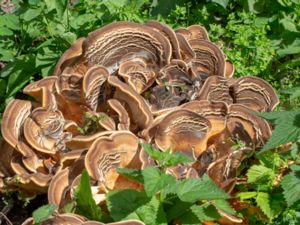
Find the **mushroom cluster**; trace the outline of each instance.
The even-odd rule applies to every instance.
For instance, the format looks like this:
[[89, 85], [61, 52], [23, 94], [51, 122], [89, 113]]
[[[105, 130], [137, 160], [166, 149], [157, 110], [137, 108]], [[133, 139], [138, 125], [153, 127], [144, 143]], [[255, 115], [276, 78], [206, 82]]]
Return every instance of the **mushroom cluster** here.
[[63, 207], [71, 198], [82, 171], [85, 167], [92, 179], [94, 197], [99, 204], [105, 197], [105, 193], [109, 190], [128, 188], [142, 188], [139, 184], [127, 179], [116, 172], [117, 167], [141, 169], [156, 164], [139, 144], [139, 142], [149, 143], [163, 152], [170, 147], [173, 152], [180, 151], [192, 158], [194, 163], [169, 168], [168, 172], [180, 179], [202, 176], [206, 172], [222, 189], [231, 192], [236, 182], [236, 170], [242, 160], [264, 144], [271, 135], [271, 129], [266, 121], [255, 115], [255, 112], [264, 112], [273, 110], [278, 103], [278, 98], [271, 85], [259, 78], [250, 76], [233, 79], [234, 66], [218, 46], [210, 41], [206, 29], [198, 25], [178, 29], [174, 31], [166, 25], [155, 21], [151, 21], [143, 25], [129, 22], [115, 22], [90, 33], [87, 38], [80, 38], [62, 55], [55, 68], [53, 75], [30, 84], [24, 89], [24, 93], [32, 97], [34, 101], [16, 99], [9, 103], [3, 115], [1, 130], [4, 139], [1, 143], [0, 172], [0, 190], [8, 189], [21, 190], [32, 196], [48, 192], [49, 202]]

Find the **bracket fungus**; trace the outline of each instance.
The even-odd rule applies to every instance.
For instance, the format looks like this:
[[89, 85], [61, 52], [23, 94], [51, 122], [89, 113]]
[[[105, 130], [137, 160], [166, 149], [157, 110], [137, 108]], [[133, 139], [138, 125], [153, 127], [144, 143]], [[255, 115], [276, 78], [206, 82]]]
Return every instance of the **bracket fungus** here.
[[[96, 189], [95, 198], [109, 190], [126, 188], [130, 187], [140, 189], [140, 185], [123, 177], [116, 172], [116, 167], [125, 167], [139, 169], [156, 164], [137, 143], [141, 142], [148, 143], [164, 151], [170, 147], [173, 151], [180, 151], [194, 159], [192, 163], [173, 168], [169, 171], [179, 179], [202, 176], [205, 172], [221, 187], [228, 192], [233, 190], [236, 180], [236, 171], [241, 161], [267, 141], [271, 134], [271, 127], [265, 120], [256, 116], [254, 112], [264, 112], [273, 110], [278, 103], [278, 97], [270, 84], [257, 77], [248, 77], [234, 78], [234, 66], [217, 45], [211, 42], [204, 27], [197, 25], [178, 29], [174, 31], [166, 25], [153, 21], [143, 24], [127, 22], [116, 22], [103, 27], [76, 41], [62, 56], [57, 64], [53, 75], [30, 84], [24, 88], [24, 93], [33, 97], [34, 101], [20, 100], [13, 100], [6, 106], [0, 130], [4, 139], [1, 143], [0, 191], [13, 190], [26, 191], [30, 196], [48, 192], [49, 202], [57, 204], [62, 207], [71, 196], [72, 188], [76, 183], [82, 170], [86, 168]], [[58, 221], [67, 218], [74, 221], [67, 224], [102, 224], [67, 215], [62, 215], [50, 219], [51, 224], [64, 224]], [[237, 142], [243, 142], [245, 149], [233, 149]], [[136, 221], [113, 223], [114, 224], [144, 224]], [[30, 219], [23, 224], [33, 224]]]

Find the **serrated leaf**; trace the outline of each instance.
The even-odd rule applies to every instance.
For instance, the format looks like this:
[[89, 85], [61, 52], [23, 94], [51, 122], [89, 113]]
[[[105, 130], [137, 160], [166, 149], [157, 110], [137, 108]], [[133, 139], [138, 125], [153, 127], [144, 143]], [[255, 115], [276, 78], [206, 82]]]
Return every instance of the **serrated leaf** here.
[[154, 167], [149, 167], [145, 169], [142, 172], [144, 183], [144, 189], [147, 195], [150, 196], [154, 195], [157, 192], [161, 190], [168, 185], [171, 185], [176, 183], [176, 179], [173, 176], [161, 173], [161, 172], [158, 168]]
[[296, 202], [300, 200], [300, 191], [299, 193], [300, 187], [300, 171], [298, 170], [299, 171], [295, 171], [287, 175], [286, 175], [282, 178], [281, 185], [284, 191], [283, 192], [285, 199], [289, 207], [290, 207]]
[[41, 7], [39, 8], [31, 9], [31, 8], [25, 11], [25, 12], [22, 16], [21, 18], [25, 21], [27, 22], [31, 21], [37, 17], [42, 13], [43, 8]]
[[193, 205], [190, 209], [193, 214], [198, 218], [200, 222], [206, 221], [210, 221], [219, 219], [220, 217], [219, 213], [218, 212], [214, 206], [210, 204], [205, 204], [201, 205]]
[[255, 197], [257, 196], [257, 192], [241, 192], [236, 195], [236, 196], [240, 198], [242, 200], [250, 199]]
[[195, 179], [191, 178], [180, 182], [177, 186], [177, 194], [179, 198], [183, 201], [190, 202], [194, 202], [198, 200], [207, 200], [226, 199], [230, 197], [230, 196], [216, 185], [207, 175], [204, 175], [203, 177], [199, 179]]
[[228, 4], [229, 0], [213, 0], [211, 1], [221, 6], [222, 6], [225, 10]]
[[144, 150], [148, 153], [149, 156], [158, 161], [162, 161], [164, 159], [163, 152], [160, 151], [156, 149], [152, 146], [150, 144], [140, 143], [140, 144]]
[[49, 204], [40, 207], [33, 212], [32, 215], [33, 218], [35, 223], [40, 223], [49, 218], [58, 207], [57, 205], [53, 204]]
[[167, 221], [170, 222], [175, 219], [180, 217], [181, 215], [185, 215], [189, 209], [193, 204], [194, 203], [189, 202], [185, 202], [181, 201], [178, 197], [176, 197], [172, 199], [172, 200], [169, 204], [171, 205], [167, 207], [166, 208]]
[[272, 219], [273, 218], [273, 214], [270, 204], [270, 197], [268, 193], [264, 192], [258, 192], [256, 199], [256, 202], [258, 206], [268, 218]]
[[150, 200], [145, 193], [146, 192], [141, 192], [131, 189], [122, 189], [124, 190], [119, 190], [108, 192], [107, 197], [107, 206], [110, 213], [110, 216], [116, 221], [118, 221], [126, 219], [139, 219], [139, 217], [136, 213], [135, 210], [140, 207], [148, 203]]
[[143, 174], [142, 176], [142, 171], [137, 169], [125, 168], [118, 168], [116, 169], [118, 173], [133, 180], [143, 184], [144, 183]]
[[212, 201], [212, 203], [216, 208], [221, 210], [229, 214], [234, 215], [236, 212], [231, 206], [228, 201], [227, 201], [223, 199], [218, 199], [220, 200], [216, 200]]
[[193, 160], [189, 157], [183, 153], [178, 151], [174, 152], [172, 152], [169, 150], [170, 151], [163, 152], [164, 160], [161, 162], [162, 166], [166, 167], [170, 167], [175, 166], [179, 164], [183, 164], [193, 162]]
[[76, 208], [75, 212], [78, 214], [82, 215], [92, 220], [95, 220], [100, 221], [102, 215], [101, 208], [98, 206], [93, 198], [91, 188], [89, 175], [85, 169], [82, 173], [78, 187], [75, 190], [75, 194]]
[[250, 167], [247, 172], [248, 182], [250, 183], [254, 182], [263, 178], [269, 178], [274, 175], [274, 174], [273, 170], [262, 165], [254, 165]]
[[273, 113], [263, 113], [259, 115], [271, 121], [275, 124], [275, 129], [272, 134], [271, 138], [268, 140], [266, 144], [259, 153], [260, 154], [270, 149], [275, 148], [283, 144], [285, 144], [289, 142], [293, 142], [297, 141], [300, 135], [300, 111], [285, 111], [287, 112]]

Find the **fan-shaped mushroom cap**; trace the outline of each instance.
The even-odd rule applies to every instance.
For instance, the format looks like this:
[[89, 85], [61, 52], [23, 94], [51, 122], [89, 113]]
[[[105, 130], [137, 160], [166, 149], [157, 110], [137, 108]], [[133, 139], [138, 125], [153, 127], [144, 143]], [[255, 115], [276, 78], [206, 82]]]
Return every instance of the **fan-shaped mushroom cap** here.
[[[77, 225], [81, 225], [84, 223], [84, 219], [81, 217], [75, 214], [70, 213], [67, 213], [63, 214], [57, 214], [54, 216], [41, 222], [41, 225]], [[32, 218], [28, 218], [27, 220], [22, 223], [22, 225], [34, 225], [34, 219]]]
[[108, 77], [108, 82], [117, 89], [113, 97], [121, 102], [125, 102], [128, 107], [127, 111], [129, 114], [131, 121], [130, 119], [131, 122], [136, 124], [140, 130], [142, 130], [146, 128], [152, 123], [153, 119], [151, 112], [148, 105], [146, 103], [144, 99], [138, 94], [136, 92], [133, 88], [126, 84], [120, 81], [117, 77], [113, 76]]
[[178, 40], [180, 48], [181, 58], [183, 60], [187, 63], [188, 63], [193, 59], [194, 59], [196, 55], [192, 48], [185, 37], [180, 33], [176, 33], [176, 36]]
[[104, 83], [106, 82], [109, 75], [108, 71], [103, 67], [101, 66], [94, 66], [89, 69], [84, 76], [83, 80], [82, 85], [83, 92], [86, 104], [94, 111], [96, 111], [99, 105], [105, 103], [106, 99], [107, 85]]
[[190, 40], [189, 43], [194, 51], [196, 55], [196, 59], [192, 60], [193, 65], [192, 68], [196, 75], [204, 78], [208, 76], [216, 75], [224, 77], [225, 73], [225, 60], [223, 52], [219, 49], [219, 47], [212, 43], [208, 41], [204, 40]]
[[112, 109], [118, 114], [118, 122], [117, 124], [118, 130], [129, 130], [130, 126], [130, 119], [128, 114], [126, 110], [123, 106], [118, 100], [114, 99], [109, 99], [107, 102]]
[[89, 135], [78, 135], [73, 137], [65, 142], [67, 148], [72, 150], [79, 150], [88, 149], [97, 138], [104, 136], [108, 136], [112, 134], [114, 132], [112, 131], [103, 131], [95, 134]]
[[53, 177], [49, 185], [48, 192], [48, 202], [51, 204], [55, 204], [59, 206], [61, 208], [66, 204], [72, 200], [72, 196], [70, 194], [72, 184], [75, 178], [79, 175], [80, 175], [84, 167], [84, 161], [83, 157], [75, 161], [71, 166], [61, 170], [53, 176]]
[[211, 122], [212, 126], [212, 130], [213, 130], [218, 133], [225, 129], [226, 124], [225, 123], [228, 110], [228, 107], [226, 103], [222, 102], [212, 102], [203, 100], [199, 101], [195, 100], [181, 105], [181, 108], [190, 110], [206, 118]]
[[169, 61], [171, 56], [171, 45], [167, 38], [159, 32], [145, 25], [137, 24], [129, 22], [115, 22], [97, 30], [91, 33], [83, 43], [84, 55], [88, 63], [89, 68], [95, 65], [101, 65], [106, 67], [111, 74], [117, 70], [120, 62], [121, 63], [133, 58], [141, 58], [155, 65], [162, 66], [170, 62]]
[[172, 112], [168, 114], [156, 125], [151, 129], [155, 136], [155, 142], [158, 148], [164, 151], [170, 147], [173, 151], [181, 151], [195, 159], [206, 149], [206, 143], [208, 139], [212, 134], [211, 129], [211, 124], [209, 120], [191, 111], [183, 109], [179, 109]]
[[82, 45], [85, 38], [79, 38], [79, 39], [75, 41], [75, 43], [67, 50], [64, 53], [59, 60], [55, 67], [53, 75], [55, 76], [59, 76], [65, 68], [71, 64], [72, 64], [73, 60], [82, 54]]
[[140, 94], [140, 93], [144, 92], [147, 88], [153, 84], [155, 80], [156, 74], [153, 68], [149, 68], [144, 60], [138, 59], [134, 59], [125, 62], [120, 65], [118, 73], [132, 88], [136, 90], [136, 92]]
[[3, 114], [3, 117], [1, 126], [1, 130], [3, 137], [12, 147], [16, 147], [20, 137], [20, 133], [25, 119], [30, 115], [31, 111], [32, 105], [30, 101], [18, 100], [12, 100], [7, 106]]
[[148, 21], [146, 24], [146, 25], [151, 27], [162, 33], [170, 41], [172, 48], [172, 54], [173, 58], [180, 59], [181, 59], [180, 49], [179, 45], [175, 32], [168, 26], [164, 24], [160, 23], [156, 21]]
[[233, 101], [230, 95], [229, 88], [226, 78], [218, 76], [212, 76], [208, 78], [207, 78], [204, 83], [199, 94], [198, 95], [197, 100], [219, 101], [222, 101], [230, 105]]
[[33, 97], [37, 102], [42, 103], [43, 103], [45, 92], [46, 91], [42, 89], [45, 88], [49, 91], [51, 92], [54, 90], [55, 84], [57, 77], [55, 76], [48, 76], [50, 77], [46, 77], [41, 80], [34, 82], [28, 85], [23, 89], [23, 93], [24, 93]]
[[207, 29], [206, 31], [205, 27], [198, 25], [192, 25], [187, 28], [190, 32], [191, 35], [189, 39], [192, 40], [194, 39], [199, 40], [205, 40], [209, 41], [210, 40], [208, 34]]
[[233, 138], [236, 138], [245, 142], [247, 146], [258, 147], [263, 146], [271, 135], [271, 130], [269, 124], [263, 119], [253, 114], [254, 112], [248, 108], [242, 105], [234, 104], [229, 106], [228, 116], [227, 121], [227, 127], [231, 134]]
[[247, 107], [256, 111], [270, 111], [274, 109], [278, 104], [279, 100], [274, 90], [270, 84], [263, 80], [257, 77], [242, 77], [235, 81], [235, 84], [232, 86], [233, 90], [234, 99], [235, 103], [241, 104]]
[[132, 182], [128, 181], [128, 182], [122, 180], [123, 184], [117, 181], [122, 177], [116, 172], [115, 168], [119, 167], [140, 168], [141, 163], [138, 158], [139, 152], [138, 138], [130, 132], [126, 131], [115, 131], [111, 136], [107, 137], [101, 137], [96, 140], [91, 146], [88, 151], [86, 155], [85, 162], [85, 166], [90, 176], [95, 180], [99, 181], [103, 185], [109, 189], [117, 188], [119, 189], [131, 184]]
[[49, 154], [55, 154], [56, 151], [60, 150], [64, 150], [65, 146], [64, 146], [63, 142], [66, 137], [63, 132], [64, 126], [64, 120], [63, 116], [60, 111], [56, 110], [49, 110], [42, 108], [36, 108], [32, 113], [31, 118], [26, 118], [24, 125], [24, 134], [26, 139], [33, 148], [41, 152]]
[[[12, 159], [14, 151], [14, 148], [5, 141], [1, 139], [0, 140], [0, 156], [1, 154], [0, 161], [0, 174], [1, 174], [4, 176], [9, 177], [13, 175], [14, 173], [11, 167], [10, 163]], [[0, 176], [1, 178], [1, 175]]]

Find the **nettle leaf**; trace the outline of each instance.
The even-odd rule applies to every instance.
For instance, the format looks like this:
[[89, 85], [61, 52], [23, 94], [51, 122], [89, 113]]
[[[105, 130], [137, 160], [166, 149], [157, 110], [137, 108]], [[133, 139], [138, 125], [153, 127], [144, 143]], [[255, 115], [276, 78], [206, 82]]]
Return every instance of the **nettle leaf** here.
[[227, 199], [231, 196], [225, 192], [221, 189], [206, 175], [205, 174], [202, 178], [198, 179], [194, 179], [192, 178], [181, 181], [177, 186], [177, 194], [179, 198], [183, 201], [190, 202], [194, 202], [200, 200], [210, 200], [223, 199]]
[[255, 197], [257, 196], [257, 192], [241, 192], [236, 195], [236, 196], [240, 198], [242, 200], [250, 199]]
[[273, 170], [262, 165], [254, 165], [250, 167], [247, 172], [248, 182], [251, 183], [264, 178], [269, 178], [273, 176], [274, 176], [274, 174]]
[[168, 185], [171, 185], [176, 183], [176, 179], [173, 176], [162, 173], [158, 168], [154, 167], [149, 167], [145, 169], [142, 172], [144, 183], [144, 188], [147, 195], [150, 196], [154, 195], [157, 192], [161, 190]]
[[144, 183], [143, 174], [142, 176], [142, 171], [137, 169], [125, 168], [118, 168], [116, 169], [118, 173], [133, 180], [143, 184]]
[[92, 220], [95, 220], [100, 221], [102, 215], [101, 208], [98, 206], [93, 198], [91, 188], [89, 175], [85, 169], [82, 173], [79, 184], [75, 191], [75, 194], [76, 208], [75, 212], [88, 218]]
[[120, 221], [126, 219], [139, 219], [139, 217], [135, 211], [137, 209], [148, 203], [150, 199], [146, 194], [145, 192], [141, 192], [131, 189], [125, 189], [121, 190], [117, 190], [109, 192], [108, 191], [107, 197], [107, 201], [106, 199], [108, 209], [110, 213], [110, 215], [114, 220], [115, 221]]
[[271, 208], [270, 203], [270, 198], [269, 193], [263, 192], [258, 192], [256, 199], [256, 202], [258, 206], [268, 218], [272, 219], [274, 215], [274, 214]]
[[285, 199], [289, 207], [293, 205], [295, 203], [300, 200], [300, 191], [299, 193], [300, 187], [300, 170], [289, 173], [291, 174], [286, 175], [282, 178], [281, 185], [284, 191], [283, 192]]
[[202, 222], [206, 220], [209, 221], [216, 220], [220, 218], [220, 216], [217, 210], [213, 205], [209, 204], [205, 204], [201, 205], [193, 205], [190, 209], [192, 213], [194, 213], [201, 223]]
[[139, 143], [142, 147], [148, 154], [149, 156], [158, 161], [160, 161], [164, 160], [163, 152], [160, 151], [153, 147], [152, 145], [143, 143]]
[[58, 207], [57, 205], [53, 204], [49, 204], [40, 207], [33, 212], [32, 215], [33, 218], [35, 223], [40, 223], [49, 218]]
[[271, 137], [266, 144], [259, 153], [260, 154], [270, 149], [275, 148], [283, 144], [285, 144], [289, 142], [293, 142], [297, 141], [300, 135], [300, 111], [287, 111], [285, 112], [267, 113], [263, 113], [257, 114], [260, 116], [268, 120], [269, 120], [275, 124], [275, 129], [273, 132]]

